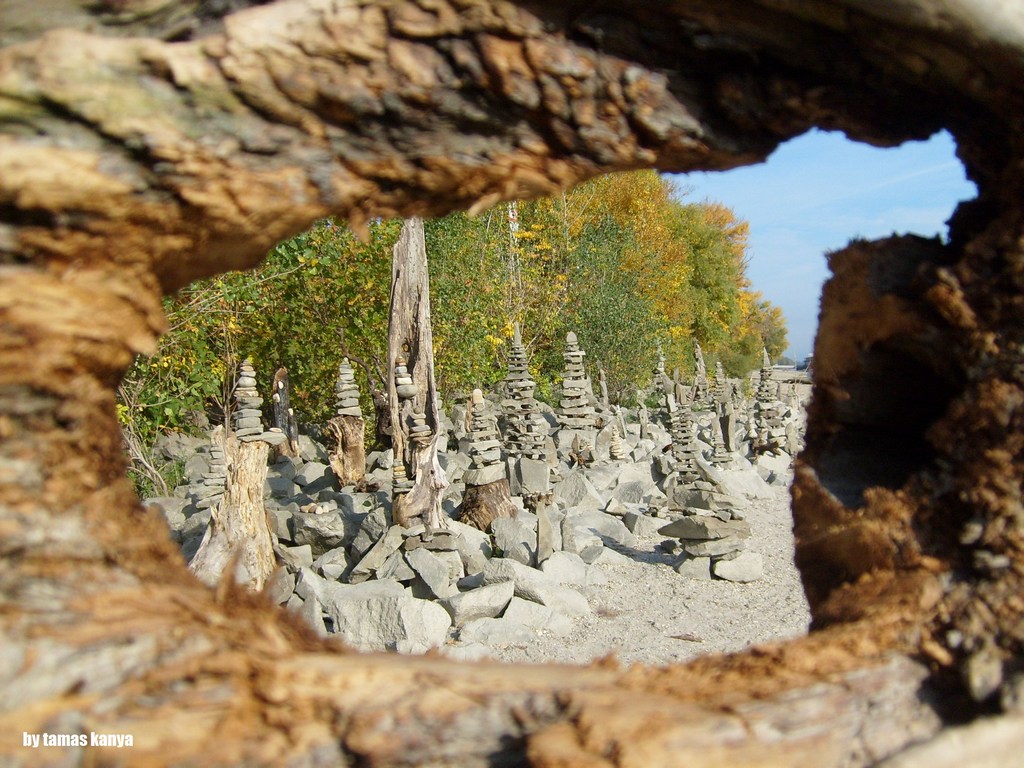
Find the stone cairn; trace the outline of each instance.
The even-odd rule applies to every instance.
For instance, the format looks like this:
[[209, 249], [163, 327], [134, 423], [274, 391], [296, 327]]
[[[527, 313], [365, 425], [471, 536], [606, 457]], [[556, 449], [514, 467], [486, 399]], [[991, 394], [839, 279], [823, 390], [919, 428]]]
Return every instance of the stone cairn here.
[[218, 426], [211, 432], [208, 453], [208, 470], [202, 476], [202, 483], [195, 495], [198, 499], [195, 506], [199, 509], [217, 508], [226, 488], [227, 474], [224, 441], [224, 427]]
[[335, 396], [336, 416], [347, 416], [362, 417], [359, 401], [359, 389], [355, 380], [354, 369], [346, 356], [339, 365], [337, 382], [335, 388]]
[[471, 465], [465, 472], [462, 478], [466, 485], [481, 486], [506, 478], [505, 467], [501, 459], [501, 444], [499, 432], [493, 418], [485, 413], [485, 403], [482, 393], [478, 388], [472, 392], [470, 419], [470, 440], [468, 450]]
[[694, 345], [695, 363], [695, 393], [693, 399], [694, 403], [706, 403], [708, 399], [709, 394], [706, 365], [700, 345], [696, 341]]
[[[395, 387], [400, 404], [399, 412], [402, 412], [405, 403], [410, 402], [417, 392], [417, 388], [409, 372], [404, 358], [399, 357], [394, 368]], [[392, 489], [393, 495], [409, 493], [415, 485], [414, 480], [408, 477], [403, 456], [394, 456], [392, 467]], [[395, 424], [392, 428], [400, 429], [402, 425]]]
[[558, 411], [559, 421], [565, 430], [593, 430], [596, 425], [596, 414], [588, 399], [588, 383], [583, 362], [585, 352], [580, 348], [575, 332], [569, 332], [566, 337], [565, 350], [563, 354], [566, 364], [563, 375], [562, 396]]
[[679, 482], [686, 484], [691, 483], [700, 478], [699, 467], [697, 461], [699, 450], [693, 432], [691, 407], [687, 400], [676, 403], [674, 396], [669, 394], [667, 398], [670, 426], [672, 461], [672, 471], [678, 473]]
[[620, 434], [618, 424], [613, 421], [610, 427], [611, 431], [609, 445], [609, 458], [614, 461], [620, 461], [627, 458], [628, 452], [625, 444]]
[[282, 445], [288, 438], [280, 428], [264, 429], [261, 407], [264, 401], [256, 388], [256, 373], [250, 360], [246, 358], [240, 366], [239, 375], [234, 390], [235, 409], [232, 415], [233, 434], [241, 443], [263, 441], [273, 445]]
[[729, 454], [729, 450], [726, 444], [726, 437], [727, 423], [731, 418], [731, 399], [728, 385], [721, 362], [716, 362], [713, 383], [713, 399], [715, 407], [715, 412], [712, 421], [713, 448], [712, 463], [716, 466], [722, 466], [729, 463], [732, 458]]
[[756, 435], [753, 445], [755, 452], [773, 451], [780, 446], [785, 437], [785, 431], [781, 416], [776, 399], [776, 388], [772, 380], [771, 363], [768, 353], [764, 350], [759, 384], [754, 405], [754, 423]]
[[522, 457], [538, 460], [546, 460], [546, 442], [549, 426], [541, 414], [539, 405], [534, 397], [536, 385], [529, 372], [525, 347], [522, 342], [520, 327], [517, 323], [514, 327], [514, 335], [509, 355], [509, 371], [505, 381], [507, 397], [502, 403], [507, 429], [505, 444], [509, 457], [515, 459]]

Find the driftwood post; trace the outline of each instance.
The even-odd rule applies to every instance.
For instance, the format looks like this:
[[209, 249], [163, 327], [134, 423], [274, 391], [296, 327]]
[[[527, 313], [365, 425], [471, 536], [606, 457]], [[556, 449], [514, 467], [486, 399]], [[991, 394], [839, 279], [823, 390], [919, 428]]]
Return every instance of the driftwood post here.
[[233, 414], [234, 430], [230, 435], [221, 428], [216, 429], [212, 438], [214, 446], [223, 446], [227, 467], [226, 487], [220, 503], [212, 508], [212, 515], [201, 545], [190, 563], [190, 568], [200, 580], [210, 585], [219, 583], [228, 569], [232, 569], [235, 581], [255, 591], [260, 591], [276, 566], [269, 525], [263, 499], [269, 444], [264, 438], [275, 433], [264, 433], [259, 408], [262, 402], [255, 388], [255, 374], [248, 360], [241, 365], [241, 374], [235, 387], [236, 407]]
[[439, 423], [436, 401], [429, 295], [429, 279], [422, 221], [413, 217], [405, 221], [393, 254], [393, 260], [388, 350], [388, 392], [394, 459], [393, 517], [396, 523], [408, 527], [414, 518], [421, 518], [429, 529], [445, 528], [446, 524], [441, 508], [441, 494], [449, 483], [437, 459]]
[[290, 382], [287, 367], [280, 367], [275, 373], [273, 381], [273, 392], [272, 397], [274, 422], [276, 427], [286, 436], [286, 440], [278, 447], [280, 452], [292, 457], [297, 457], [299, 454], [297, 422], [293, 410], [290, 406]]
[[347, 356], [339, 366], [339, 373], [335, 391], [336, 399], [336, 416], [329, 421], [328, 425], [336, 441], [330, 455], [330, 464], [338, 480], [339, 487], [354, 486], [364, 478], [366, 465], [365, 452], [365, 423], [359, 407], [359, 392], [354, 377], [354, 372]]

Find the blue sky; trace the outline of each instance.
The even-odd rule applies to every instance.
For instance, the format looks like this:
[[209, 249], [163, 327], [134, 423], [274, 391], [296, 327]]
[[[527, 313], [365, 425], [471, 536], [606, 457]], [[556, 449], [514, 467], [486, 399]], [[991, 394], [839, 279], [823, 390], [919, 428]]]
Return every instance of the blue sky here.
[[877, 238], [907, 232], [928, 236], [947, 236], [946, 223], [958, 202], [976, 196], [974, 184], [966, 180], [951, 137], [943, 131], [924, 142], [908, 142], [894, 149], [880, 149], [849, 141], [842, 134], [813, 131], [782, 145], [763, 164], [717, 173], [697, 173], [673, 176], [684, 201], [698, 202], [707, 199], [722, 202], [750, 224], [748, 275], [755, 288], [784, 311], [789, 331], [789, 356], [799, 361], [812, 351], [821, 285], [829, 276], [824, 253], [844, 246], [851, 237]]

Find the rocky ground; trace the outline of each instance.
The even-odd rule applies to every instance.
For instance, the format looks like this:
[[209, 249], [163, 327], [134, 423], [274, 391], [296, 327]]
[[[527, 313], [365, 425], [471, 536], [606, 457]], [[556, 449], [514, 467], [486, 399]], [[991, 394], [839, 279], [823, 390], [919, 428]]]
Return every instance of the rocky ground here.
[[666, 664], [687, 660], [700, 655], [741, 650], [749, 646], [806, 633], [810, 616], [793, 558], [793, 543], [788, 491], [778, 487], [773, 498], [752, 500], [746, 514], [753, 531], [751, 547], [764, 555], [764, 578], [745, 584], [716, 580], [699, 580], [682, 577], [670, 567], [676, 558], [658, 548], [664, 538], [656, 535], [639, 536], [635, 550], [620, 549], [621, 558], [606, 558], [594, 566], [607, 578], [607, 584], [577, 588], [589, 599], [594, 613], [574, 618], [571, 632], [561, 637], [540, 629], [529, 641], [495, 646], [489, 656], [507, 662], [584, 664], [613, 653], [621, 663]]

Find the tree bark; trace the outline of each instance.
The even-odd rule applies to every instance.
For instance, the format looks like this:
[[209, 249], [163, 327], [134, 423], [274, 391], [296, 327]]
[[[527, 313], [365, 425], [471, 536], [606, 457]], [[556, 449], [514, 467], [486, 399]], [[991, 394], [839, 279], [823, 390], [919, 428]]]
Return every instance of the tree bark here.
[[459, 521], [488, 533], [494, 520], [501, 518], [515, 518], [519, 512], [511, 500], [509, 483], [507, 477], [484, 485], [467, 485], [457, 514]]
[[[1024, 530], [1019, 513], [1024, 471], [1024, 381], [1021, 374], [1024, 151], [1024, 30], [1015, 4], [965, 0], [644, 3], [566, 4], [476, 0], [331, 3], [289, 0], [184, 24], [167, 3], [21, 3], [0, 4], [0, 360], [0, 755], [9, 766], [50, 760], [167, 764], [562, 765], [870, 765], [954, 724], [1010, 706], [1024, 647]], [[254, 264], [273, 243], [332, 213], [361, 226], [372, 216], [431, 215], [555, 191], [598, 173], [644, 167], [715, 170], [760, 161], [781, 143], [815, 125], [887, 147], [948, 128], [980, 197], [958, 208], [947, 243], [902, 238], [857, 244], [829, 261], [835, 273], [823, 303], [810, 431], [793, 490], [797, 555], [814, 615], [814, 632], [791, 642], [659, 670], [521, 668], [345, 654], [224, 579], [213, 592], [189, 574], [162, 521], [141, 509], [126, 478], [112, 389], [137, 353], [151, 353], [164, 324], [159, 296], [194, 279]], [[82, 731], [134, 733], [134, 750], [56, 749], [43, 755], [20, 746], [21, 733]], [[879, 444], [897, 446], [899, 473], [870, 459]]]
[[210, 586], [215, 586], [226, 576], [254, 591], [260, 591], [275, 568], [275, 560], [263, 497], [269, 445], [262, 441], [243, 442], [222, 432], [215, 438], [223, 444], [227, 463], [227, 480], [222, 502], [212, 510], [211, 519], [201, 544], [188, 566], [199, 580]]
[[286, 439], [279, 449], [281, 453], [294, 458], [299, 456], [298, 435], [298, 428], [294, 413], [290, 406], [290, 381], [286, 367], [280, 367], [275, 373], [272, 388], [272, 397], [274, 424], [285, 435]]
[[[393, 373], [400, 359], [404, 361], [417, 391], [411, 399], [400, 399], [393, 374], [389, 380], [388, 392], [392, 427], [392, 443], [395, 462], [404, 462], [407, 476], [415, 483], [407, 494], [393, 494], [393, 517], [397, 524], [408, 526], [418, 517], [431, 530], [446, 528], [446, 518], [441, 509], [442, 493], [449, 483], [438, 460], [439, 420], [433, 360], [433, 347], [430, 316], [429, 279], [422, 221], [414, 218], [406, 221], [394, 249], [389, 324], [388, 369]], [[431, 432], [430, 440], [425, 444], [414, 442], [409, 433], [413, 413], [422, 413]]]
[[365, 443], [365, 421], [359, 416], [336, 416], [328, 421], [328, 425], [335, 438], [335, 446], [329, 457], [331, 467], [338, 479], [339, 486], [343, 487], [356, 485], [364, 478], [366, 466]]

